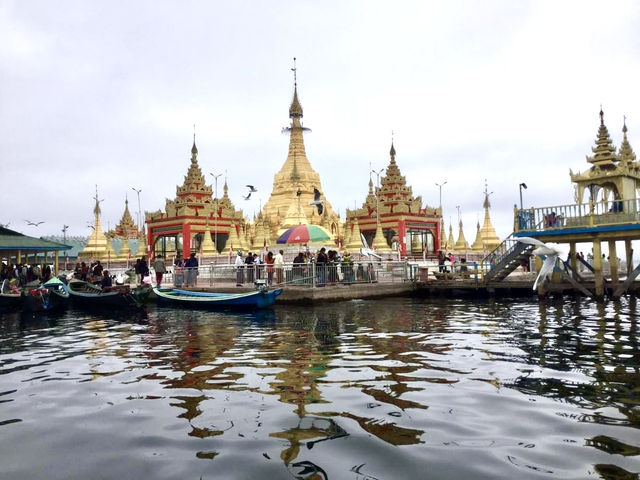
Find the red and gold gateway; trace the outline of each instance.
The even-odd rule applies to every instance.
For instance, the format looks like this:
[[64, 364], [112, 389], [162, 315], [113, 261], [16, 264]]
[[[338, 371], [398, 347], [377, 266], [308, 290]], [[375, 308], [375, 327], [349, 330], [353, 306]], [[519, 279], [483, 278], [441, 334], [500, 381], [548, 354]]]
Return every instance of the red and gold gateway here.
[[224, 186], [224, 194], [222, 198], [213, 198], [213, 188], [207, 184], [198, 163], [198, 152], [194, 138], [194, 142], [191, 151], [191, 162], [182, 186], [177, 186], [175, 200], [166, 199], [165, 211], [145, 212], [148, 239], [150, 250], [156, 255], [162, 252], [166, 258], [175, 255], [186, 258], [192, 252], [207, 256], [213, 256], [224, 248], [242, 249], [246, 245], [242, 240], [246, 227], [242, 211], [236, 210], [229, 198], [226, 180]]
[[347, 209], [346, 216], [344, 241], [347, 249], [358, 249], [362, 245], [360, 233], [364, 235], [368, 243], [379, 253], [390, 253], [399, 251], [402, 256], [410, 256], [435, 255], [440, 248], [441, 239], [442, 217], [440, 209], [423, 205], [421, 196], [414, 197], [410, 186], [406, 186], [406, 179], [401, 173], [396, 161], [396, 152], [392, 141], [390, 152], [390, 162], [374, 191], [373, 179], [369, 178], [369, 193], [361, 207], [353, 210]]

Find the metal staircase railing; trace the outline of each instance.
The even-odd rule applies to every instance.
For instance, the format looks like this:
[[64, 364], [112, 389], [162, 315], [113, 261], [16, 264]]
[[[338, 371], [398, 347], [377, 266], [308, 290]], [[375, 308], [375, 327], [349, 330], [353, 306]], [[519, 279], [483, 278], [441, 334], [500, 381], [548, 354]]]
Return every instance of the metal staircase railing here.
[[494, 281], [501, 281], [506, 277], [525, 261], [528, 262], [532, 250], [534, 250], [536, 246], [516, 241], [518, 240], [511, 235], [482, 260], [482, 264], [485, 269], [484, 282]]

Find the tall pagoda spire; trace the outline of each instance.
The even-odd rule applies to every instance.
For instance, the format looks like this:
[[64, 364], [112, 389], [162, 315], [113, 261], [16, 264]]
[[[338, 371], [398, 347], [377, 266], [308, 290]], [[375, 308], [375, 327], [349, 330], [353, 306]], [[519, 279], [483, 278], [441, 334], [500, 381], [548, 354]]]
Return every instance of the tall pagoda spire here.
[[596, 141], [596, 146], [592, 148], [593, 156], [588, 156], [587, 161], [591, 163], [596, 167], [603, 167], [607, 168], [615, 166], [618, 160], [616, 153], [616, 151], [604, 122], [604, 114], [601, 107], [599, 114], [600, 116], [600, 124]]
[[[318, 224], [323, 221], [323, 217], [314, 216], [313, 211], [316, 207], [308, 203], [314, 200], [314, 188], [323, 193], [319, 174], [312, 167], [307, 157], [304, 142], [303, 133], [310, 130], [302, 125], [303, 111], [297, 89], [297, 69], [294, 57], [294, 65], [292, 69], [294, 76], [294, 88], [293, 97], [289, 109], [290, 125], [282, 131], [289, 134], [289, 144], [287, 158], [281, 168], [274, 176], [273, 188], [270, 197], [264, 206], [263, 213], [267, 220], [269, 225], [274, 227], [272, 233], [282, 230], [284, 226], [279, 212], [287, 212], [288, 222], [292, 223], [292, 216], [296, 217], [295, 225], [301, 220], [305, 223]], [[324, 198], [324, 209], [328, 218], [332, 221], [337, 220], [337, 215], [328, 201]], [[298, 208], [302, 210], [299, 214]]]

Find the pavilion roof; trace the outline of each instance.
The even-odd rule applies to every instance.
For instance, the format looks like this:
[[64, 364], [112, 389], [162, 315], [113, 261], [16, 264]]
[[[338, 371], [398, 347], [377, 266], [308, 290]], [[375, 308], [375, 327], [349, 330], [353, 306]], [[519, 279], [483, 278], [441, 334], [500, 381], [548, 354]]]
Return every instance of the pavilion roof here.
[[57, 251], [68, 250], [72, 248], [71, 246], [60, 243], [47, 240], [40, 238], [31, 237], [6, 228], [0, 227], [0, 251], [32, 251], [36, 252], [49, 251]]

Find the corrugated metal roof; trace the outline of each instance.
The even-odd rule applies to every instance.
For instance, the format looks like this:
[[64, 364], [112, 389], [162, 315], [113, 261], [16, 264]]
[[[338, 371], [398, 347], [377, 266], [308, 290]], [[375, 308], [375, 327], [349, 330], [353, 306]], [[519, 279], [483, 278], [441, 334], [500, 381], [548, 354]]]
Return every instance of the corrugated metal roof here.
[[56, 242], [54, 242], [40, 238], [30, 237], [6, 228], [0, 227], [0, 251], [59, 251], [68, 250], [72, 248], [71, 246]]

